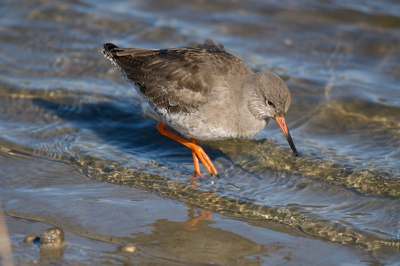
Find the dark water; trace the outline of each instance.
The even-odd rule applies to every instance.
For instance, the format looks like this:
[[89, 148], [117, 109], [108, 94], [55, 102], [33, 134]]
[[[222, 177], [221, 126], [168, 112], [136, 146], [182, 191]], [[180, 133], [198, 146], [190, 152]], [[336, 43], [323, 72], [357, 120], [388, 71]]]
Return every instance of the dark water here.
[[[340, 243], [332, 249], [340, 253], [344, 246], [353, 257], [351, 263], [366, 263], [364, 255], [371, 261], [390, 263], [400, 260], [400, 47], [400, 5], [395, 1], [365, 1], [361, 4], [345, 1], [156, 1], [22, 1], [6, 1], [0, 2], [0, 145], [3, 170], [0, 187], [0, 196], [6, 215], [51, 223], [43, 212], [47, 203], [53, 201], [53, 206], [63, 206], [54, 195], [70, 193], [71, 183], [99, 182], [107, 185], [106, 192], [118, 196], [126, 187], [147, 191], [160, 197], [174, 198], [171, 204], [188, 203], [203, 212], [212, 211], [211, 219], [239, 220], [261, 233], [268, 229], [328, 243]], [[193, 168], [190, 150], [159, 134], [149, 108], [130, 85], [120, 78], [119, 73], [101, 53], [102, 43], [113, 42], [122, 47], [158, 48], [192, 46], [209, 37], [258, 71], [269, 71], [279, 74], [287, 84], [292, 94], [292, 104], [287, 115], [287, 122], [300, 156], [295, 158], [278, 126], [273, 121], [253, 139], [201, 143], [221, 174], [221, 179], [211, 178], [192, 183]], [[34, 214], [14, 202], [22, 195], [38, 189], [39, 184], [42, 189], [26, 201], [39, 196], [48, 200], [35, 206], [43, 211]], [[36, 177], [29, 174], [11, 180], [7, 165], [14, 157], [22, 161], [28, 174], [40, 170]], [[78, 235], [86, 236], [72, 229], [78, 226], [65, 218], [57, 226], [66, 227]], [[223, 261], [190, 258], [191, 262], [231, 264], [229, 260]], [[123, 209], [130, 204], [121, 204], [111, 196], [107, 203]], [[86, 198], [86, 189], [77, 189], [76, 198]], [[117, 220], [107, 221], [108, 228], [119, 227]], [[157, 202], [141, 199], [152, 208], [157, 208]], [[249, 261], [256, 264], [269, 263], [266, 258]], [[66, 170], [75, 176], [74, 181], [64, 178]], [[96, 255], [88, 252], [86, 264]], [[16, 262], [21, 262], [23, 257], [18, 250]], [[137, 262], [150, 261], [144, 254]], [[235, 242], [255, 240], [249, 236]], [[92, 192], [91, 196], [99, 200], [102, 196]], [[51, 161], [60, 166], [48, 168]], [[251, 254], [265, 254], [265, 249]], [[140, 237], [134, 236], [135, 241], [140, 245]], [[55, 193], [52, 186], [59, 186]], [[233, 226], [233, 231], [241, 231]]]

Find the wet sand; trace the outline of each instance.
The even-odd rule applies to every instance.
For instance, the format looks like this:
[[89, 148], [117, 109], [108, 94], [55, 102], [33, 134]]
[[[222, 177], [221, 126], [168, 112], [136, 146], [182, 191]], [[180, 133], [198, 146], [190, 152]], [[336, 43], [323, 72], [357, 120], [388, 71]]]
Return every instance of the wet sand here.
[[[375, 261], [373, 254], [358, 247], [338, 244], [311, 237], [298, 231], [289, 229], [277, 223], [228, 217], [220, 214], [136, 189], [87, 179], [74, 168], [56, 160], [8, 153], [1, 151], [0, 158], [3, 163], [2, 177], [7, 177], [0, 190], [2, 202], [6, 202], [3, 208], [11, 242], [13, 257], [16, 265], [28, 265], [55, 261], [64, 265], [134, 265], [140, 263], [175, 265], [198, 265], [212, 263], [218, 265], [256, 265], [260, 264], [277, 265], [315, 265], [315, 263], [329, 265]], [[34, 244], [24, 244], [23, 240], [26, 235], [40, 235], [43, 230], [54, 226], [62, 227], [65, 232], [67, 245], [63, 248], [47, 251]], [[125, 253], [118, 249], [129, 242], [139, 249], [133, 253]]]

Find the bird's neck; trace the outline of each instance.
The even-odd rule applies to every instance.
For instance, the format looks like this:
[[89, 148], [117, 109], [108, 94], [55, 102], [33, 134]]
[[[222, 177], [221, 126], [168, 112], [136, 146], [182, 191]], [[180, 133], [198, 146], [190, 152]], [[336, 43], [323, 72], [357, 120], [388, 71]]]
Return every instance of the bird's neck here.
[[237, 102], [236, 101], [237, 111], [237, 118], [238, 116], [236, 127], [240, 138], [247, 138], [251, 137], [255, 135], [265, 127], [268, 122], [267, 120], [257, 118], [250, 109], [251, 93], [250, 91], [246, 90], [246, 88], [242, 88], [238, 94], [242, 96], [236, 98]]

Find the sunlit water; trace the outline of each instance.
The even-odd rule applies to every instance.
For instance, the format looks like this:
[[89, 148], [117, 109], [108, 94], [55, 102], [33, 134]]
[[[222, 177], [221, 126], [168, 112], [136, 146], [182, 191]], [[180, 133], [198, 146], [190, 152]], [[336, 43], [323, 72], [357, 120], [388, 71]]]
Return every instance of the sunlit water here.
[[[112, 4], [108, 1], [13, 1], [3, 1], [0, 10], [0, 148], [7, 153], [50, 158], [75, 167], [87, 177], [106, 182], [125, 185], [153, 192], [226, 215], [250, 219], [272, 220], [299, 231], [334, 242], [359, 245], [368, 250], [399, 250], [400, 220], [400, 86], [400, 4], [388, 1], [367, 1], [361, 5], [344, 1], [273, 1], [267, 4], [259, 1], [118, 1]], [[200, 143], [214, 162], [221, 175], [219, 179], [207, 176], [195, 183], [189, 181], [193, 174], [191, 151], [185, 147], [159, 134], [155, 127], [157, 122], [146, 105], [129, 83], [120, 78], [118, 72], [100, 52], [103, 43], [113, 42], [122, 47], [158, 48], [192, 46], [206, 38], [211, 38], [258, 71], [273, 71], [283, 78], [291, 91], [292, 103], [286, 119], [300, 157], [293, 157], [285, 138], [274, 121], [252, 139]]]

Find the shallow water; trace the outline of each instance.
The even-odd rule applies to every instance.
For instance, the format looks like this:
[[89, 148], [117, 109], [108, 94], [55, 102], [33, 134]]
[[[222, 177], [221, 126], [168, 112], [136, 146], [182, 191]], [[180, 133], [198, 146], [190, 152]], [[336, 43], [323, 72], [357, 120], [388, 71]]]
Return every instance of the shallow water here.
[[[312, 239], [307, 245], [325, 245], [322, 249], [348, 253], [351, 263], [367, 261], [394, 262], [400, 258], [400, 172], [399, 168], [400, 150], [400, 5], [393, 1], [365, 1], [363, 5], [340, 1], [271, 1], [264, 3], [257, 1], [114, 1], [6, 1], [0, 7], [0, 144], [3, 169], [0, 198], [11, 232], [17, 262], [32, 264], [32, 256], [25, 262], [22, 254], [31, 252], [18, 246], [18, 232], [13, 229], [14, 217], [60, 226], [81, 237], [78, 247], [82, 248], [84, 239], [97, 239], [107, 246], [111, 228], [118, 228], [122, 221], [137, 222], [138, 217], [130, 217], [112, 210], [113, 206], [123, 213], [128, 211], [130, 203], [120, 196], [135, 197], [160, 215], [157, 220], [170, 220], [159, 206], [174, 205], [170, 212], [202, 212], [200, 220], [217, 224], [216, 228], [223, 228], [222, 219], [232, 223], [230, 230], [237, 232], [246, 227], [260, 234], [275, 233], [290, 243], [283, 235], [300, 237], [292, 263], [307, 261], [309, 253], [299, 246]], [[220, 180], [209, 176], [194, 183], [189, 181], [193, 174], [191, 154], [187, 148], [160, 135], [155, 128], [157, 122], [146, 105], [129, 83], [120, 78], [119, 73], [101, 53], [102, 43], [113, 42], [122, 47], [158, 48], [192, 46], [209, 37], [258, 71], [271, 71], [283, 77], [291, 92], [292, 103], [286, 119], [300, 157], [293, 157], [285, 138], [274, 121], [252, 139], [200, 142], [221, 174]], [[230, 264], [233, 254], [239, 254], [231, 247], [227, 247], [223, 256], [193, 256], [179, 262]], [[166, 248], [158, 255], [163, 261], [189, 252], [190, 244], [172, 248]], [[96, 215], [83, 215], [84, 210], [67, 204], [56, 195], [70, 195], [68, 200], [81, 199]], [[267, 261], [268, 248], [240, 256], [262, 256], [250, 263], [279, 264], [280, 260]], [[149, 244], [132, 262], [148, 262], [157, 248]], [[38, 180], [31, 174], [15, 176], [16, 166], [7, 168], [13, 158], [25, 166], [27, 173], [37, 173]], [[223, 242], [236, 241], [245, 251], [247, 241], [258, 242], [257, 236], [238, 233], [241, 237]], [[86, 244], [92, 248], [86, 257], [68, 255], [81, 262], [88, 263], [99, 254], [93, 251], [98, 246]], [[146, 246], [146, 241], [130, 229], [119, 228], [117, 233], [127, 232], [138, 245]], [[40, 212], [16, 203], [22, 196], [29, 202], [44, 197], [34, 205]], [[162, 228], [171, 232], [184, 230], [175, 224], [165, 222]], [[76, 182], [84, 187], [94, 184], [101, 187], [98, 191], [74, 188]], [[90, 205], [91, 201], [107, 202], [106, 214], [100, 215], [102, 206]], [[178, 241], [171, 236], [162, 238], [155, 233], [151, 241]], [[208, 225], [197, 230], [208, 236], [215, 234]], [[156, 228], [154, 216], [144, 215], [148, 225]], [[58, 219], [54, 209], [64, 209], [66, 219]], [[98, 225], [105, 230], [84, 227], [91, 223]], [[114, 263], [127, 263], [113, 254]], [[107, 264], [107, 257], [101, 257], [96, 263]], [[333, 264], [348, 261], [334, 257]], [[84, 225], [71, 221], [80, 216]], [[173, 198], [167, 203], [159, 203], [164, 197]], [[187, 236], [182, 243], [199, 236]], [[92, 234], [102, 235], [99, 240]], [[237, 264], [248, 262], [244, 259]]]

